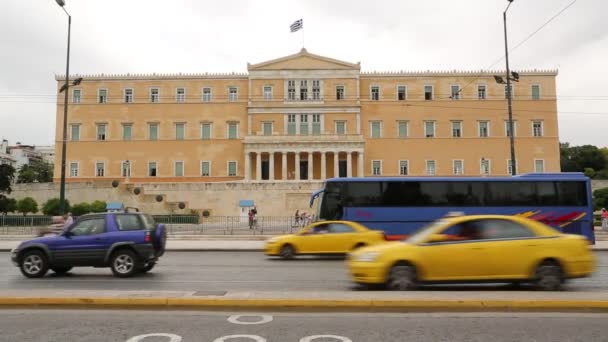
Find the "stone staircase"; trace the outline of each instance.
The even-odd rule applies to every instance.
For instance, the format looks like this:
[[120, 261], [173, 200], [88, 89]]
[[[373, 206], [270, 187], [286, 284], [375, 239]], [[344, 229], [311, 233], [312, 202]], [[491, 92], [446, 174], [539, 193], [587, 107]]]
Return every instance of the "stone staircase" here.
[[596, 241], [608, 241], [608, 231], [601, 230], [601, 227], [599, 230], [597, 226], [595, 232]]

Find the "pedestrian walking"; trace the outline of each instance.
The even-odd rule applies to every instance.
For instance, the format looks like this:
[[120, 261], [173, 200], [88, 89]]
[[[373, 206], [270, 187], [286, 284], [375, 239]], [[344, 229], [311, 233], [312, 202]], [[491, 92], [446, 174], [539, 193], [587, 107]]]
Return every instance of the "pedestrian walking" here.
[[608, 211], [606, 208], [602, 208], [601, 215], [602, 225], [602, 229], [608, 231]]
[[300, 221], [299, 210], [296, 210], [294, 217], [295, 221], [294, 219], [294, 224], [295, 226], [299, 226]]

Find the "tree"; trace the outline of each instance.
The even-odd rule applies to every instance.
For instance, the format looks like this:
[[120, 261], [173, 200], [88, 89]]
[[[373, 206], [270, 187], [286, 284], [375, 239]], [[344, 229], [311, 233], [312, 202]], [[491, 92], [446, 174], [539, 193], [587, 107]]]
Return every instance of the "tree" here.
[[17, 202], [17, 211], [21, 213], [23, 213], [24, 217], [27, 213], [34, 213], [38, 212], [38, 205], [36, 201], [33, 198], [29, 197], [25, 197]]
[[87, 214], [91, 212], [91, 205], [85, 202], [81, 203], [79, 203], [74, 205], [71, 209], [72, 214], [75, 216], [81, 216]]
[[[48, 216], [56, 216], [61, 215], [60, 207], [60, 203], [58, 198], [52, 198], [54, 199], [50, 199], [44, 203], [42, 210], [43, 213]], [[68, 200], [66, 198], [65, 203], [66, 213], [70, 211], [70, 205]]]
[[598, 210], [602, 208], [608, 208], [608, 188], [604, 188], [593, 191], [593, 194], [594, 210]]
[[98, 213], [105, 212], [106, 210], [106, 202], [97, 200], [99, 201], [94, 201], [90, 206], [91, 212]]
[[28, 164], [26, 164], [21, 167], [17, 178], [17, 183], [34, 183], [32, 182], [44, 183], [51, 182], [53, 175], [53, 165], [42, 160], [33, 160]]
[[576, 146], [572, 147], [567, 143], [560, 144], [560, 155], [561, 159], [560, 161], [561, 167], [563, 172], [584, 172], [585, 168], [590, 168], [594, 170], [601, 170], [607, 167], [607, 159], [603, 152], [595, 146], [591, 145]]
[[6, 215], [10, 212], [16, 212], [17, 210], [17, 202], [16, 200], [12, 198], [8, 198], [4, 196], [0, 195], [0, 213], [2, 213]]
[[0, 164], [0, 196], [4, 193], [10, 194], [12, 190], [11, 187], [12, 181], [13, 183], [15, 170], [11, 165], [5, 164]]

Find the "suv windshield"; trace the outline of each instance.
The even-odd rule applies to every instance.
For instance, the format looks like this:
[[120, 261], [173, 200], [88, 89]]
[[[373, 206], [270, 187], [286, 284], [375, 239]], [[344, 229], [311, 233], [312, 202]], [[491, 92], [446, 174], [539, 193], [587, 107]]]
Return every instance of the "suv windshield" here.
[[151, 215], [147, 214], [142, 214], [141, 217], [143, 221], [146, 228], [150, 230], [152, 230], [156, 228], [156, 224], [153, 217]]

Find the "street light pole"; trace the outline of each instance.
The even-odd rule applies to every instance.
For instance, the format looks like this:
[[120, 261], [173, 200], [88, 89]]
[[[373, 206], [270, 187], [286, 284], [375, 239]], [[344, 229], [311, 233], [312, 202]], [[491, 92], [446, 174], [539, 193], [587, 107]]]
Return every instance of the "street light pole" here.
[[505, 54], [506, 64], [506, 75], [507, 91], [508, 113], [508, 122], [510, 134], [510, 144], [511, 166], [511, 175], [516, 175], [517, 165], [515, 157], [514, 126], [513, 122], [512, 105], [512, 98], [511, 75], [509, 65], [508, 45], [507, 34], [507, 12], [513, 0], [508, 0], [509, 4], [503, 13], [504, 31]]
[[68, 96], [69, 91], [69, 72], [70, 50], [71, 19], [71, 16], [65, 8], [65, 0], [56, 0], [57, 4], [64, 10], [68, 17], [68, 30], [67, 53], [65, 84], [62, 90], [65, 92], [64, 101], [63, 127], [62, 138], [61, 170], [60, 189], [60, 213], [64, 215], [66, 211], [65, 204], [65, 185], [66, 163], [66, 153], [67, 131]]

